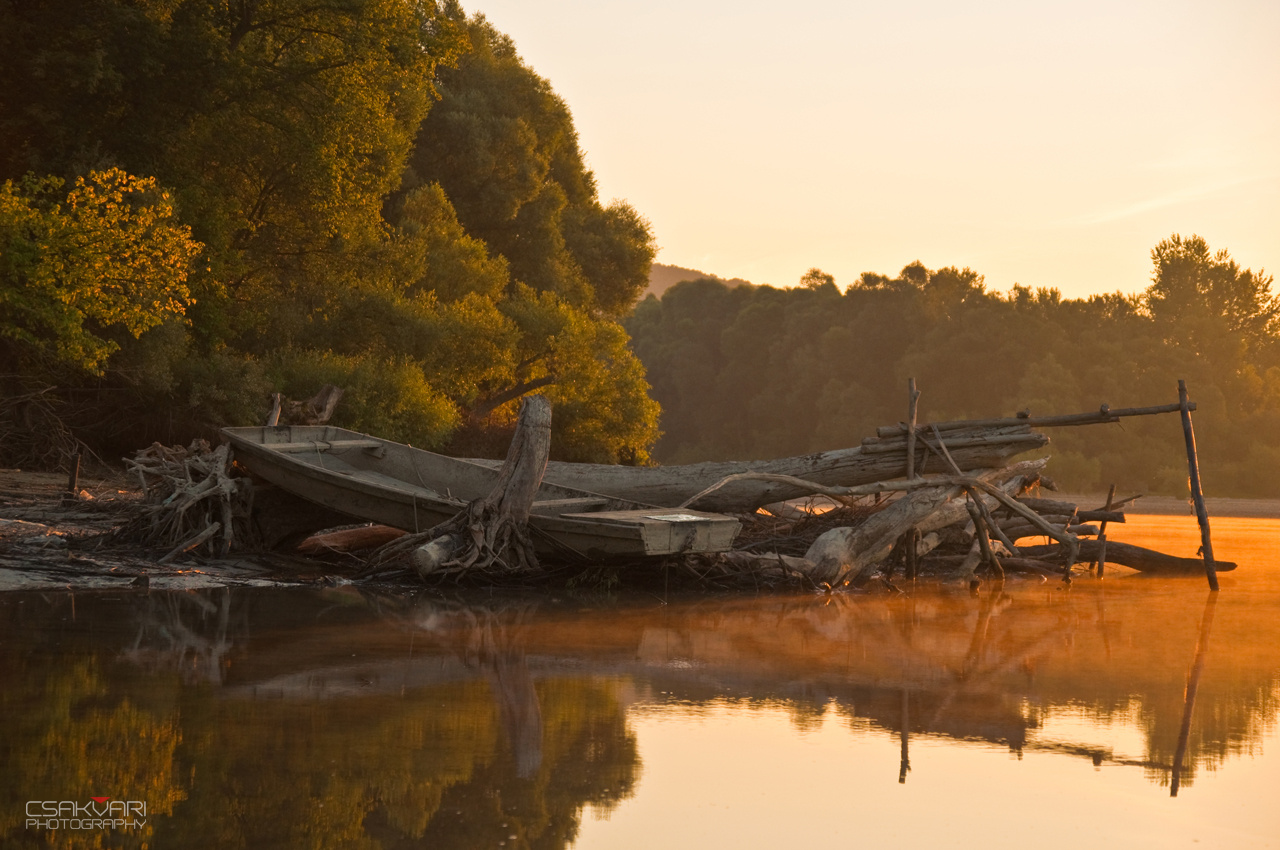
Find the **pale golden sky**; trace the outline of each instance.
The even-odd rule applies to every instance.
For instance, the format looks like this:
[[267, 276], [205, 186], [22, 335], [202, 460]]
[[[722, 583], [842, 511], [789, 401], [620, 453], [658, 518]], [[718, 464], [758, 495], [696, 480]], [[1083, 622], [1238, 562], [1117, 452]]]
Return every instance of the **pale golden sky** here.
[[568, 102], [603, 199], [625, 198], [651, 221], [660, 246], [659, 261], [760, 283], [791, 286], [812, 265], [834, 274], [842, 287], [864, 270], [892, 274], [916, 258], [931, 267], [968, 265], [986, 276], [988, 287], [1055, 286], [1071, 297], [1098, 291], [1137, 291], [1149, 283], [1151, 247], [1174, 232], [1199, 234], [1246, 266], [1280, 272], [1280, 7], [1278, 0], [1051, 2], [864, 2], [720, 0], [473, 0], [468, 5], [514, 39], [522, 56]]

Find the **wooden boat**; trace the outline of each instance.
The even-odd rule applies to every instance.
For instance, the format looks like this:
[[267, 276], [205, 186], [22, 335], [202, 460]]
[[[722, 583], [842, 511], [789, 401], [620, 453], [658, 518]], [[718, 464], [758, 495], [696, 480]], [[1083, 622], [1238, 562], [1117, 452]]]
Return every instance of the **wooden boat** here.
[[[471, 501], [489, 494], [499, 474], [495, 468], [331, 426], [258, 426], [225, 428], [221, 431], [232, 446], [236, 462], [261, 479], [310, 502], [351, 517], [413, 531], [425, 531], [453, 517]], [[686, 509], [656, 507], [545, 482], [532, 506], [529, 527], [540, 552], [589, 557], [647, 556], [728, 550], [741, 526], [734, 517]]]

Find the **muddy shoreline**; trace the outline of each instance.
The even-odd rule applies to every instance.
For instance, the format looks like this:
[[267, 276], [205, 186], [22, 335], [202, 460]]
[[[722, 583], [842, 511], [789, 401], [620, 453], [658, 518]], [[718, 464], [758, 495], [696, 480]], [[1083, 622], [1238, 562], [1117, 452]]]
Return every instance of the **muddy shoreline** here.
[[186, 590], [202, 588], [244, 586], [299, 586], [340, 583], [355, 569], [325, 560], [277, 553], [247, 553], [219, 560], [183, 555], [166, 564], [157, 563], [165, 552], [107, 544], [102, 537], [125, 523], [134, 513], [142, 493], [122, 476], [103, 479], [81, 478], [75, 497], [67, 493], [67, 475], [60, 473], [38, 473], [0, 469], [0, 590]]

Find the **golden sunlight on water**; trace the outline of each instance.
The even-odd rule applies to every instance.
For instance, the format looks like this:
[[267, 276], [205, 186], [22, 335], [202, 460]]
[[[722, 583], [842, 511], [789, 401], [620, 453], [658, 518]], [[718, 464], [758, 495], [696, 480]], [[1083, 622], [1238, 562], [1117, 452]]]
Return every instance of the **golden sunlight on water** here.
[[[958, 645], [934, 599], [910, 601], [917, 663], [940, 674], [933, 694], [908, 656], [875, 672], [874, 656], [896, 654], [884, 643], [855, 647], [868, 690], [849, 699], [816, 690], [806, 711], [791, 702], [720, 699], [710, 705], [651, 694], [629, 711], [644, 769], [636, 795], [606, 816], [585, 818], [577, 847], [740, 847], [905, 847], [1273, 847], [1280, 843], [1280, 815], [1269, 799], [1280, 784], [1276, 706], [1280, 700], [1280, 520], [1219, 518], [1212, 521], [1216, 557], [1239, 562], [1240, 569], [1221, 576], [1188, 738], [1198, 771], [1191, 783], [1184, 767], [1177, 799], [1168, 793], [1190, 674], [1210, 598], [1206, 582], [1152, 579], [1116, 567], [1103, 582], [1079, 581], [1068, 591], [1055, 584], [1013, 589], [985, 616], [978, 605], [971, 642]], [[1111, 530], [1111, 538], [1193, 557], [1201, 542], [1194, 517], [1136, 516]], [[890, 609], [871, 602], [853, 616], [860, 635], [891, 618]], [[668, 642], [670, 662], [695, 666], [713, 652]], [[1045, 645], [1024, 629], [1033, 620], [1058, 636]], [[902, 687], [898, 713], [876, 690]], [[793, 666], [790, 685], [804, 689], [809, 672]], [[939, 637], [965, 655], [940, 656]], [[828, 659], [836, 668], [848, 660], [832, 653]]]
[[[975, 595], [954, 587], [920, 587], [914, 593], [672, 599], [532, 598], [514, 595], [459, 599], [425, 594], [391, 595], [353, 588], [220, 590], [185, 593], [0, 594], [0, 847], [71, 846], [86, 836], [44, 831], [23, 821], [27, 800], [144, 799], [152, 816], [143, 834], [123, 837], [123, 846], [474, 848], [823, 847], [1271, 847], [1280, 835], [1280, 811], [1271, 801], [1280, 783], [1279, 520], [1214, 520], [1216, 554], [1240, 563], [1212, 598], [1203, 579], [1148, 579], [1114, 567], [1103, 581], [1011, 583]], [[1192, 517], [1132, 517], [1113, 537], [1191, 556], [1200, 543]]]

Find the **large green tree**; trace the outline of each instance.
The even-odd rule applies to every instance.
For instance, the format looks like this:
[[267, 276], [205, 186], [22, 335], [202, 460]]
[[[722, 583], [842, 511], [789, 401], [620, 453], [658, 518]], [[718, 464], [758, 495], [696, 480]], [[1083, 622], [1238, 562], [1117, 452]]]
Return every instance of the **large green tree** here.
[[438, 182], [453, 201], [463, 226], [510, 262], [513, 279], [542, 291], [555, 292], [570, 304], [616, 317], [626, 314], [645, 288], [655, 248], [647, 222], [624, 201], [601, 205], [593, 175], [585, 166], [570, 112], [548, 83], [522, 62], [510, 38], [498, 32], [479, 15], [466, 24], [472, 48], [454, 68], [441, 71], [441, 101], [425, 120], [410, 161], [413, 180]]

